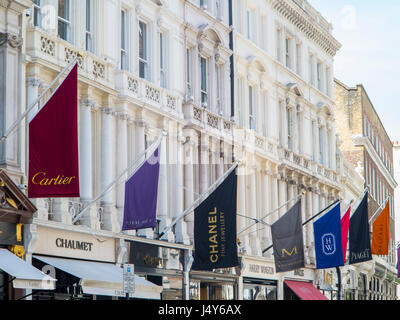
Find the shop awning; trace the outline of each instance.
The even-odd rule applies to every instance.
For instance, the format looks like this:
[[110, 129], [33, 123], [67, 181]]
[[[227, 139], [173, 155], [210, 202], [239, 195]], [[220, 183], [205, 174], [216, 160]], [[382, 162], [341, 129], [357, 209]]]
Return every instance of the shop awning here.
[[[45, 263], [53, 266], [63, 271], [73, 275], [81, 279], [80, 283], [83, 292], [87, 294], [111, 296], [119, 296], [124, 297], [125, 295], [123, 291], [123, 269], [111, 263], [106, 263], [90, 261], [78, 260], [50, 257], [39, 256], [35, 255], [34, 258], [38, 259]], [[138, 276], [135, 276], [135, 293], [129, 297], [133, 297], [147, 299], [160, 299], [160, 294], [162, 291], [162, 287], [156, 285]]]
[[285, 280], [284, 282], [300, 299], [305, 300], [330, 300], [322, 294], [311, 282], [296, 281], [290, 280]]
[[23, 289], [55, 290], [55, 283], [57, 280], [49, 276], [18, 257], [6, 249], [0, 249], [0, 269], [15, 278], [12, 282], [14, 288]]

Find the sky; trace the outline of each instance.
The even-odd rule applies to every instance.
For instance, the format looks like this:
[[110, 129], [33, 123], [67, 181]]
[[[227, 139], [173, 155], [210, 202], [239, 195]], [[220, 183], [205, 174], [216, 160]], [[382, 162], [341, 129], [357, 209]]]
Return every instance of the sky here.
[[400, 43], [399, 39], [400, 23], [400, 0], [307, 0], [323, 17], [333, 25], [333, 35], [342, 45], [335, 58], [334, 70], [334, 76], [349, 87], [353, 87], [362, 83], [392, 141], [400, 141], [400, 104], [396, 94], [400, 91]]

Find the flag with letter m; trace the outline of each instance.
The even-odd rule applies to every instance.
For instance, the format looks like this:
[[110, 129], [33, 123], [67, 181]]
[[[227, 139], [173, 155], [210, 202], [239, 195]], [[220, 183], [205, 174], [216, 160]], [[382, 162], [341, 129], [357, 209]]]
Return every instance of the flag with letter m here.
[[302, 227], [301, 208], [301, 198], [290, 210], [271, 226], [271, 230], [274, 253], [276, 272], [286, 272], [304, 267], [304, 251]]

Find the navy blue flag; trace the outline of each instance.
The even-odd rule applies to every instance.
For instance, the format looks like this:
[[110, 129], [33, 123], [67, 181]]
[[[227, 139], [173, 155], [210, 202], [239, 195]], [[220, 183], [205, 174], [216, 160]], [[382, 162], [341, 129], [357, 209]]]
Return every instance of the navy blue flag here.
[[313, 223], [315, 246], [315, 250], [317, 269], [324, 269], [342, 266], [344, 265], [343, 256], [341, 228], [341, 224], [340, 203], [339, 203], [319, 219]]
[[236, 168], [220, 185], [217, 189], [194, 210], [194, 259], [192, 267], [193, 270], [200, 270], [209, 271], [213, 269], [234, 267], [239, 265], [237, 251], [237, 230], [236, 226], [237, 188]]
[[368, 219], [368, 193], [366, 193], [363, 199], [360, 203], [358, 207], [350, 219], [349, 228], [349, 264], [353, 264], [367, 261], [372, 260], [371, 248], [370, 233], [370, 229]]

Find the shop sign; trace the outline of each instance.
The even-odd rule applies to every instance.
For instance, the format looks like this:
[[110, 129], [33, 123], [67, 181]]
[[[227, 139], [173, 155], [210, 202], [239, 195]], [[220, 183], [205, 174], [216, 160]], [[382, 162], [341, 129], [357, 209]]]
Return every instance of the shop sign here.
[[130, 241], [130, 261], [128, 261], [138, 267], [164, 269], [183, 270], [182, 262], [183, 260], [183, 251], [180, 249], [163, 247], [158, 245], [139, 242], [134, 241]]
[[248, 277], [265, 278], [270, 277], [274, 275], [276, 275], [274, 266], [272, 264], [268, 264], [262, 263], [258, 261], [245, 259], [242, 258], [243, 267], [242, 271], [242, 275]]
[[22, 237], [23, 231], [23, 226], [20, 224], [11, 223], [5, 222], [0, 222], [0, 245], [23, 245], [23, 241]]
[[39, 236], [35, 248], [35, 253], [56, 256], [89, 260], [111, 262], [115, 262], [115, 239], [111, 238], [98, 237], [90, 234], [87, 234], [65, 230], [49, 228], [38, 226], [37, 231]]

